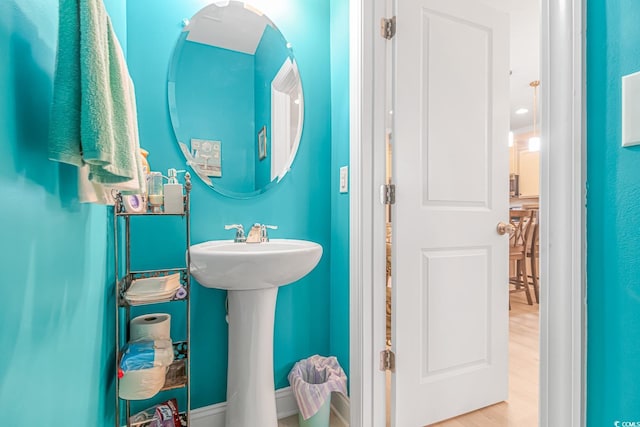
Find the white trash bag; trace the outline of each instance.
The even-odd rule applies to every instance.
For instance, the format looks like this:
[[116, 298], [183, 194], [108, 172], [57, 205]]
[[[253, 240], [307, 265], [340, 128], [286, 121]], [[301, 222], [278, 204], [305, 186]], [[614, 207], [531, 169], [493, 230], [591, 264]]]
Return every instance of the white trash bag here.
[[295, 364], [289, 374], [288, 379], [291, 386], [301, 414], [305, 421], [317, 413], [318, 411], [330, 397], [332, 392], [337, 392], [342, 393], [346, 398], [347, 394], [347, 378], [345, 373], [339, 364], [335, 356], [325, 357], [314, 355]]

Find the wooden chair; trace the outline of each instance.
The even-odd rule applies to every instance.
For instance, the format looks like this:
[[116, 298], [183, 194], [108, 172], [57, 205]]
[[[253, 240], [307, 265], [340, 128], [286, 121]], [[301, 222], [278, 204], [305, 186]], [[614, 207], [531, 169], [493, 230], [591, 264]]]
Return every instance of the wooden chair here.
[[510, 235], [509, 256], [510, 263], [515, 263], [515, 275], [509, 278], [509, 284], [513, 284], [515, 288], [509, 291], [514, 292], [524, 291], [529, 305], [533, 305], [529, 284], [527, 269], [527, 253], [530, 246], [533, 217], [533, 210], [515, 210], [510, 210], [510, 221], [514, 228], [514, 232]]
[[534, 211], [532, 229], [530, 244], [527, 251], [527, 256], [530, 260], [530, 273], [531, 284], [533, 285], [536, 302], [539, 303], [539, 223], [536, 210]]

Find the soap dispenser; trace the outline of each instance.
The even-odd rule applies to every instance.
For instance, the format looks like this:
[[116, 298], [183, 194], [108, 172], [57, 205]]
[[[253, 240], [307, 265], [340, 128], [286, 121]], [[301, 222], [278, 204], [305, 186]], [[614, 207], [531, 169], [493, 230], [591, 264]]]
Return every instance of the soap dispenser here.
[[168, 180], [166, 184], [164, 184], [164, 212], [168, 214], [183, 214], [184, 212], [183, 185], [178, 182], [177, 177], [177, 172], [183, 172], [172, 168], [168, 170]]

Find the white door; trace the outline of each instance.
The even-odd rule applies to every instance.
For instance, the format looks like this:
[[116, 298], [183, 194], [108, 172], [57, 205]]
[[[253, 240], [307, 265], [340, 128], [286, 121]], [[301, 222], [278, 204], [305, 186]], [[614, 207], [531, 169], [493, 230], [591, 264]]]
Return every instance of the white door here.
[[395, 37], [394, 180], [397, 186], [393, 220], [393, 274], [394, 304], [393, 349], [396, 354], [396, 372], [393, 378], [393, 419], [395, 427], [419, 427], [452, 417], [505, 400], [508, 392], [508, 236], [497, 235], [496, 227], [499, 221], [508, 221], [508, 16], [489, 7], [477, 0], [397, 0], [397, 33]]

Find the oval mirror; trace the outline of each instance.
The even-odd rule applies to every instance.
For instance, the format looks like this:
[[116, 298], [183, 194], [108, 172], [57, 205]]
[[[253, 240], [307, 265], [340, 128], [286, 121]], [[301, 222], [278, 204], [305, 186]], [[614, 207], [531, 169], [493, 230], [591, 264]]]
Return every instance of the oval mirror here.
[[271, 20], [250, 5], [236, 0], [208, 5], [195, 14], [185, 25], [176, 45], [170, 64], [168, 79], [168, 97], [171, 120], [178, 143], [188, 163], [199, 177], [215, 190], [227, 196], [245, 198], [260, 194], [279, 182], [289, 170], [297, 152], [303, 125], [303, 92], [298, 69], [290, 45]]

